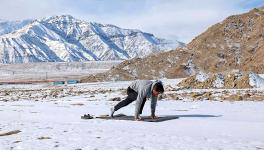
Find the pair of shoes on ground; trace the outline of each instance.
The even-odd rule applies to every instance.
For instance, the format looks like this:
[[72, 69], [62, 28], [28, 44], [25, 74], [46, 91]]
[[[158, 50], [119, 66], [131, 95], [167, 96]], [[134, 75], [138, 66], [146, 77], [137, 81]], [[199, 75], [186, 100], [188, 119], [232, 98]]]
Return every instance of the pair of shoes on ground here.
[[83, 114], [85, 115], [81, 116], [81, 119], [93, 119], [93, 117], [89, 114]]

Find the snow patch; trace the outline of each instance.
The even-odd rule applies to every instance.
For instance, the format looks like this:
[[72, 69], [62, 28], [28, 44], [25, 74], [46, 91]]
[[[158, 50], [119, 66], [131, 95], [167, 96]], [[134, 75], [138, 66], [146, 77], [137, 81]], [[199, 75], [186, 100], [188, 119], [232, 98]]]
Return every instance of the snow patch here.
[[221, 88], [224, 87], [224, 76], [221, 74], [217, 74], [216, 77], [215, 81], [213, 83], [213, 87], [217, 88]]
[[252, 72], [249, 74], [249, 83], [252, 87], [259, 88], [264, 88], [264, 78], [260, 77], [259, 75]]
[[196, 76], [196, 78], [195, 79], [200, 82], [202, 82], [206, 81], [209, 77], [209, 75], [203, 72], [199, 72]]

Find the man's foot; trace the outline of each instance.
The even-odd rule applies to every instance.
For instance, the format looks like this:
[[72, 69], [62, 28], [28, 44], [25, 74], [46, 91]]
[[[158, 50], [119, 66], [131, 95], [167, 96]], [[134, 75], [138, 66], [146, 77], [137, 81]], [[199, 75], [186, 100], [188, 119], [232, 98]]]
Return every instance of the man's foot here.
[[135, 118], [135, 121], [142, 121], [143, 119], [143, 118], [139, 116], [140, 117]]
[[113, 106], [110, 110], [110, 116], [113, 117], [114, 117], [114, 113], [115, 111]]

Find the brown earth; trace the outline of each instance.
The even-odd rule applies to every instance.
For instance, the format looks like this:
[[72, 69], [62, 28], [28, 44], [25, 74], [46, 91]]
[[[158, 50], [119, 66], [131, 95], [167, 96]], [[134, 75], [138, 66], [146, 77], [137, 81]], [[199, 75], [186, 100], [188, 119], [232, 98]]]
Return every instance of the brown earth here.
[[264, 7], [262, 7], [257, 9], [256, 8], [248, 12], [240, 15], [234, 15], [229, 17], [223, 21], [212, 26], [205, 32], [193, 39], [185, 48], [181, 48], [167, 52], [157, 54], [149, 56], [143, 59], [136, 58], [131, 60], [125, 61], [119, 65], [113, 68], [109, 72], [88, 76], [81, 79], [81, 82], [93, 82], [97, 81], [120, 80], [149, 79], [186, 77], [194, 74], [199, 71], [214, 73], [221, 72], [229, 72], [235, 69], [243, 71], [252, 71], [256, 73], [264, 73]]
[[115, 80], [124, 80], [147, 79], [157, 79], [167, 77], [165, 78], [185, 77], [189, 74], [186, 71], [186, 67], [188, 67], [187, 63], [189, 56], [190, 58], [193, 54], [189, 50], [185, 49], [178, 49], [170, 51], [149, 56], [148, 57], [143, 59], [141, 58], [136, 58], [129, 60], [123, 62], [115, 67], [111, 68], [110, 70], [105, 73], [101, 73], [94, 75], [92, 75], [82, 78], [80, 82], [91, 82]]
[[198, 65], [200, 69], [205, 70], [208, 72], [222, 72], [227, 70], [238, 69], [244, 71], [253, 71], [257, 73], [264, 73], [264, 58], [263, 60], [264, 52], [264, 11], [263, 7], [258, 9], [254, 9], [249, 12], [244, 14], [231, 16], [224, 20], [224, 21], [214, 25], [205, 32], [198, 36], [190, 42], [187, 46], [188, 48], [197, 52], [196, 59], [193, 60], [194, 63]]

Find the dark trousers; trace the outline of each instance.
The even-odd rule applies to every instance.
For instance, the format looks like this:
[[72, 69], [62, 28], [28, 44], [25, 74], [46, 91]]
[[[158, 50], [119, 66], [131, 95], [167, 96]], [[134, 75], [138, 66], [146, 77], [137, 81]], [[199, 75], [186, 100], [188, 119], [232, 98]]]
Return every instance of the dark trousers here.
[[[126, 106], [131, 103], [137, 99], [138, 93], [129, 87], [128, 86], [127, 92], [127, 96], [128, 94], [127, 98], [117, 104], [114, 108], [115, 111], [119, 110], [121, 108]], [[145, 104], [146, 100], [146, 98], [144, 98], [140, 108], [139, 114], [142, 114], [143, 108]]]

